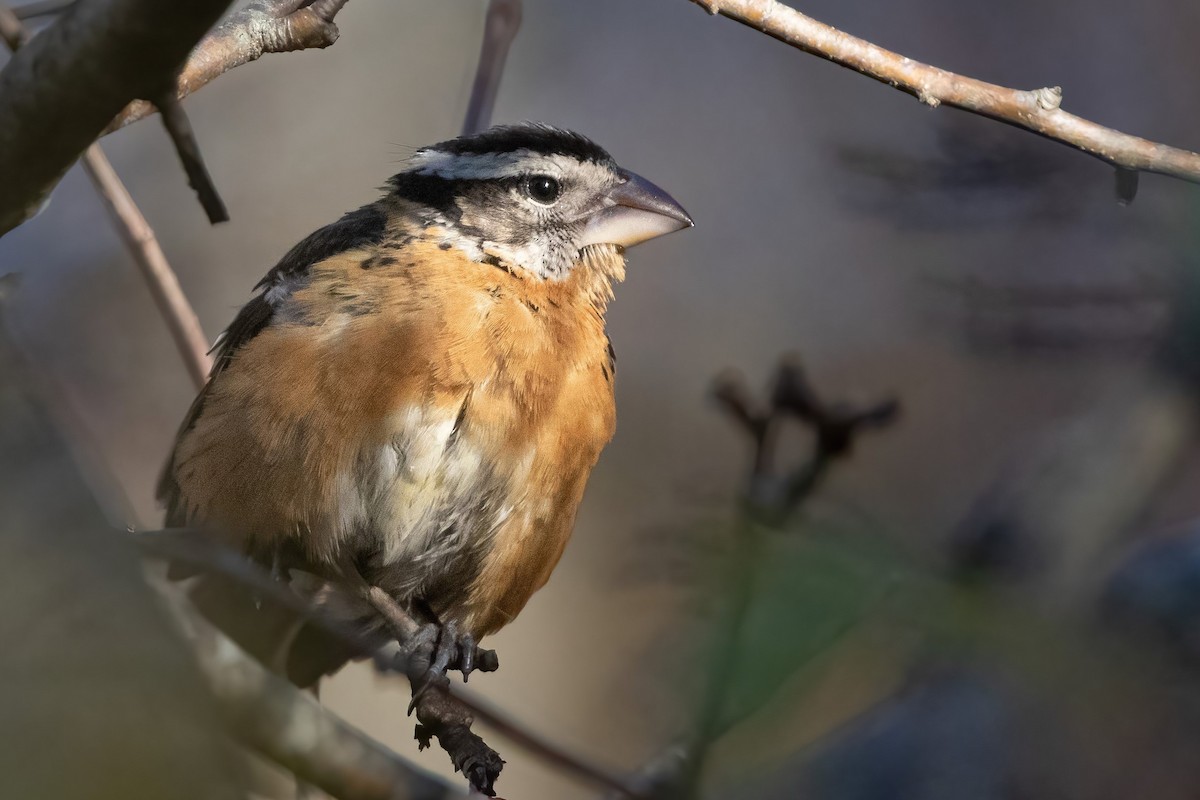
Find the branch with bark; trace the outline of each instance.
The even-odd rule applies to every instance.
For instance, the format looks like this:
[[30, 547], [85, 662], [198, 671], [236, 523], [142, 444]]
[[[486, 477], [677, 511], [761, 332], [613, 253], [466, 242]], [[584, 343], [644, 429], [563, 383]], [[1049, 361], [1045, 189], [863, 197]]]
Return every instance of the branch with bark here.
[[[489, 792], [503, 762], [485, 742], [470, 730], [476, 719], [528, 751], [586, 781], [626, 797], [635, 798], [642, 796], [610, 771], [532, 731], [524, 725], [514, 721], [461, 688], [451, 689], [448, 681], [435, 681], [432, 686], [427, 679], [428, 662], [410, 658], [404, 646], [418, 634], [422, 625], [387, 594], [372, 588], [368, 602], [378, 611], [402, 648], [399, 657], [387, 657], [376, 649], [376, 643], [363, 638], [356, 630], [330, 621], [308, 601], [238, 553], [218, 543], [200, 531], [175, 529], [137, 533], [132, 537], [146, 555], [179, 563], [198, 571], [221, 575], [252, 591], [261, 602], [273, 604], [322, 629], [364, 659], [370, 659], [381, 673], [406, 675], [414, 687], [413, 711], [426, 733], [435, 735], [454, 763], [478, 790]], [[498, 666], [494, 651], [479, 649], [475, 656], [477, 670], [494, 671]]]
[[4, 175], [5, 191], [0, 202], [0, 233], [6, 232], [35, 213], [64, 173], [120, 110], [136, 97], [153, 97], [161, 88], [164, 77], [174, 75], [191, 49], [226, 8], [230, 0], [191, 0], [166, 4], [152, 0], [99, 0], [75, 5], [52, 26], [17, 51], [0, 74], [0, 151], [0, 175]]
[[[146, 0], [106, 0], [70, 5], [64, 14], [9, 62], [0, 74], [0, 118], [12, 121], [0, 130], [0, 174], [5, 175], [5, 193], [0, 202], [0, 235], [34, 215], [71, 164], [96, 138], [156, 112], [153, 99], [171, 107], [164, 94], [183, 98], [233, 68], [255, 60], [265, 54], [326, 47], [338, 40], [335, 17], [348, 0], [258, 0], [232, 15], [200, 40], [229, 4], [229, 0], [196, 0], [167, 4]], [[199, 187], [211, 218], [220, 219], [219, 206], [188, 145], [185, 131], [177, 125], [175, 139], [194, 186]], [[0, 19], [0, 35], [16, 45], [19, 20], [11, 13]]]
[[194, 131], [181, 103], [172, 90], [166, 90], [155, 98], [154, 103], [160, 113], [165, 129], [175, 148], [188, 178], [189, 184], [194, 191], [211, 224], [229, 221], [229, 214], [223, 201], [219, 195], [205, 164]]
[[244, 745], [292, 772], [298, 778], [340, 800], [440, 800], [460, 795], [450, 785], [422, 771], [324, 708], [319, 702], [268, 671], [214, 627], [190, 611], [179, 592], [164, 590], [176, 620], [187, 634], [196, 655], [197, 662], [229, 730]]
[[[98, 143], [92, 143], [85, 151], [82, 162], [85, 171], [103, 200], [110, 217], [138, 266], [167, 325], [173, 340], [196, 388], [203, 387], [211, 368], [208, 343], [195, 312], [186, 297], [152, 229]], [[27, 32], [19, 18], [5, 4], [0, 4], [0, 32], [10, 49], [14, 52], [28, 40]], [[199, 150], [194, 148], [195, 156], [199, 161]]]
[[[232, 14], [199, 42], [183, 66], [175, 83], [174, 92], [176, 99], [182, 99], [234, 68], [254, 61], [267, 54], [329, 47], [339, 39], [339, 31], [334, 18], [349, 0], [256, 0], [243, 9]], [[105, 135], [153, 114], [158, 108], [148, 100], [138, 100], [131, 103], [112, 119], [101, 135]]]
[[931, 107], [947, 105], [1013, 125], [1077, 149], [1117, 167], [1117, 194], [1125, 201], [1131, 200], [1136, 190], [1136, 177], [1139, 172], [1153, 172], [1200, 184], [1200, 154], [1162, 144], [1114, 130], [1062, 110], [1063, 91], [1059, 86], [1020, 91], [960, 75], [903, 56], [816, 20], [776, 0], [690, 0], [713, 15], [720, 14], [809, 53], [819, 55], [914, 96]]

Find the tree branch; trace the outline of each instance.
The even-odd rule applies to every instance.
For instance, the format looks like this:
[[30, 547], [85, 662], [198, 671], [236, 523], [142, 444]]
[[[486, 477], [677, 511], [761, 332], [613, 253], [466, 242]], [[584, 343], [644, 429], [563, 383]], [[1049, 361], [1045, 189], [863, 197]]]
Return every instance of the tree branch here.
[[490, 0], [487, 11], [479, 61], [462, 130], [464, 136], [482, 131], [490, 125], [501, 79], [509, 51], [521, 25], [523, 13], [522, 0]]
[[0, 175], [4, 176], [4, 192], [0, 200], [0, 235], [33, 215], [65, 172], [120, 110], [134, 98], [154, 96], [168, 76], [175, 74], [189, 51], [226, 8], [230, 0], [181, 0], [167, 4], [154, 0], [94, 0], [76, 5], [42, 33], [17, 52], [0, 73]]
[[229, 215], [224, 203], [219, 195], [205, 164], [192, 126], [179, 100], [171, 89], [157, 96], [153, 101], [159, 110], [164, 126], [180, 158], [191, 187], [195, 192], [211, 224], [229, 221]]
[[[722, 407], [751, 437], [754, 447], [754, 456], [746, 493], [750, 513], [764, 521], [779, 525], [813, 492], [834, 462], [850, 453], [856, 437], [865, 429], [886, 426], [897, 418], [900, 408], [896, 399], [888, 399], [864, 408], [854, 408], [844, 403], [826, 403], [809, 384], [797, 357], [784, 358], [778, 369], [769, 404], [759, 404], [754, 400], [740, 375], [726, 374], [717, 379], [713, 394]], [[790, 416], [813, 430], [816, 437], [815, 449], [810, 459], [791, 471], [781, 473], [772, 466], [781, 423]]]
[[775, 0], [690, 0], [714, 15], [720, 14], [809, 53], [818, 55], [917, 97], [922, 102], [933, 107], [944, 104], [1017, 126], [1084, 152], [1119, 168], [1119, 195], [1127, 201], [1137, 186], [1127, 173], [1141, 171], [1158, 173], [1192, 182], [1200, 182], [1200, 154], [1164, 145], [1108, 128], [1061, 110], [1062, 90], [1056, 86], [1027, 91], [1012, 89], [949, 72], [902, 56], [813, 19]]
[[[289, 610], [343, 642], [362, 657], [371, 659], [381, 672], [409, 674], [407, 659], [386, 659], [374, 650], [371, 643], [346, 626], [333, 623], [303, 598], [274, 579], [265, 571], [236, 552], [215, 542], [203, 532], [184, 529], [135, 533], [133, 539], [147, 555], [179, 562], [195, 569], [227, 577], [250, 589], [261, 599]], [[421, 702], [430, 702], [425, 712], [436, 728], [440, 717], [449, 728], [462, 722], [464, 714], [482, 722], [535, 755], [594, 784], [612, 789], [621, 797], [637, 798], [642, 796], [604, 768], [570, 752], [507, 717], [465, 690], [445, 687], [443, 694], [456, 705], [446, 706], [440, 700], [422, 701], [424, 696], [437, 694], [432, 690], [420, 696], [415, 709], [422, 724], [430, 724], [421, 717]], [[375, 595], [376, 609], [385, 619], [402, 644], [420, 628], [419, 624], [388, 595], [387, 600], [380, 602], [380, 595]], [[442, 742], [456, 764], [467, 764], [481, 752], [470, 740], [462, 738], [462, 730], [455, 727], [451, 743]], [[494, 652], [480, 649], [476, 656], [478, 670], [489, 671], [496, 669]]]
[[197, 660], [229, 729], [243, 744], [292, 772], [295, 776], [340, 800], [439, 800], [459, 795], [449, 785], [422, 772], [279, 677], [272, 674], [211, 625], [190, 611], [178, 593], [167, 590], [169, 604], [193, 645]]
[[[182, 68], [175, 89], [175, 97], [181, 100], [231, 69], [256, 60], [266, 54], [328, 47], [337, 41], [340, 32], [333, 20], [349, 0], [258, 0], [229, 16], [197, 45]], [[146, 99], [132, 102], [111, 120], [101, 135], [105, 135], [155, 113], [156, 107]]]
[[208, 342], [194, 310], [187, 299], [153, 231], [99, 145], [93, 143], [85, 152], [82, 163], [85, 171], [96, 187], [109, 214], [143, 276], [196, 389], [205, 386], [211, 367]]
[[[169, 329], [190, 376], [197, 388], [203, 387], [211, 368], [208, 343], [194, 311], [183, 292], [152, 229], [98, 144], [92, 143], [85, 152], [82, 165], [101, 197], [118, 231], [134, 258]], [[21, 22], [6, 5], [0, 2], [0, 32], [11, 50], [16, 51], [27, 39], [27, 32]]]

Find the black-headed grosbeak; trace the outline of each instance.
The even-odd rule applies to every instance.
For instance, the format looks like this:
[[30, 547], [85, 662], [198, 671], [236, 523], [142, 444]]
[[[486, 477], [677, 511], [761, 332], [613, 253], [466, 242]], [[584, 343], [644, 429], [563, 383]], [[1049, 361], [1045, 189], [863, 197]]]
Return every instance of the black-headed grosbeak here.
[[[357, 574], [467, 646], [508, 624], [547, 580], [569, 537], [589, 473], [614, 431], [614, 358], [603, 321], [614, 283], [624, 278], [624, 248], [693, 225], [687, 213], [663, 190], [618, 166], [607, 152], [582, 135], [541, 125], [499, 127], [419, 149], [390, 181], [382, 198], [311, 234], [282, 258], [219, 340], [211, 378], [188, 412], [158, 490], [171, 526], [200, 526], [219, 533], [253, 558], [320, 576]], [[304, 686], [345, 662], [346, 655], [330, 643], [289, 632], [289, 641], [255, 642], [255, 604], [249, 603], [216, 613], [242, 640]], [[365, 623], [370, 611], [351, 608], [341, 611]]]

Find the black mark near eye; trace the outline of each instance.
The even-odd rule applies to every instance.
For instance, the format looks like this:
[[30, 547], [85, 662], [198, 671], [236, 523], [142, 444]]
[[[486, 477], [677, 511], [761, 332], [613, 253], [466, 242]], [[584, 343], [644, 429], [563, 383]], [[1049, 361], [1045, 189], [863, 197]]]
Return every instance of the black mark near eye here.
[[525, 183], [525, 190], [527, 195], [536, 202], [545, 205], [551, 205], [559, 199], [562, 190], [560, 182], [551, 176], [543, 175], [536, 175], [528, 178]]

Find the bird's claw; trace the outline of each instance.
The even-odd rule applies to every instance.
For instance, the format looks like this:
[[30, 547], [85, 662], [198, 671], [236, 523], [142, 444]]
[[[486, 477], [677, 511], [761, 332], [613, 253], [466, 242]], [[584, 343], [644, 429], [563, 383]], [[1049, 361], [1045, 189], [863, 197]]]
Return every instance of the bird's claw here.
[[429, 623], [423, 626], [402, 646], [400, 655], [407, 665], [406, 671], [412, 676], [444, 677], [448, 671], [456, 670], [462, 673], [464, 682], [468, 680], [471, 673], [477, 670], [488, 672], [498, 669], [498, 660], [494, 651], [479, 648], [475, 637], [469, 633], [462, 632], [457, 622], [449, 621], [443, 624]]

